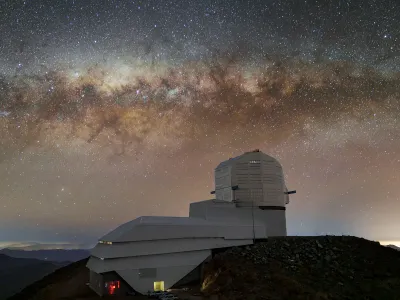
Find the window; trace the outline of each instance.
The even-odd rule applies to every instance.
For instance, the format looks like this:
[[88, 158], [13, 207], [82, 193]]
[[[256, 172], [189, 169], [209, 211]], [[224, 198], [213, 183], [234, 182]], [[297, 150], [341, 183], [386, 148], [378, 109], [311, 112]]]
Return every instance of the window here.
[[109, 295], [115, 295], [117, 290], [120, 288], [120, 281], [110, 281], [105, 283], [105, 287]]
[[112, 245], [112, 242], [103, 241], [99, 241], [99, 244], [103, 244]]
[[251, 164], [260, 164], [260, 160], [252, 160], [248, 162]]
[[154, 283], [154, 291], [164, 291], [164, 281], [157, 281], [155, 282]]
[[157, 275], [157, 269], [155, 268], [145, 268], [143, 269], [139, 269], [139, 278], [155, 278]]

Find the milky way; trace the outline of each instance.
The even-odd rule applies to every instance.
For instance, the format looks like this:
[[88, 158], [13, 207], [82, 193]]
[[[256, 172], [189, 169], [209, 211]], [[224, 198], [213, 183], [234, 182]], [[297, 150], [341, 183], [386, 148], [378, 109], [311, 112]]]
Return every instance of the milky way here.
[[398, 190], [400, 159], [400, 26], [400, 5], [393, 0], [381, 5], [370, 1], [349, 1], [332, 4], [322, 1], [233, 1], [224, 6], [215, 2], [167, 1], [6, 1], [1, 2], [0, 44], [0, 226], [0, 240], [91, 241], [121, 223], [142, 215], [187, 215], [188, 203], [210, 198], [209, 192], [213, 189], [213, 170], [220, 161], [256, 148], [277, 157], [283, 164], [288, 187], [298, 191], [288, 207], [289, 234], [354, 234], [376, 239], [397, 240], [400, 227], [400, 194]]

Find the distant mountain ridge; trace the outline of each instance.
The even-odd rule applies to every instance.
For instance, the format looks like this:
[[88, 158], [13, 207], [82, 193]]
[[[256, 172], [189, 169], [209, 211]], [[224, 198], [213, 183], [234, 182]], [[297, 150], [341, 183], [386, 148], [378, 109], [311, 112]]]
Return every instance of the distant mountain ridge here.
[[1, 285], [0, 300], [5, 299], [22, 290], [22, 289], [56, 270], [69, 264], [69, 262], [53, 262], [27, 258], [17, 258], [8, 256], [4, 254], [0, 254], [0, 279]]
[[41, 250], [26, 250], [5, 248], [5, 249], [0, 250], [0, 254], [4, 254], [11, 257], [18, 258], [36, 259], [45, 261], [62, 262], [73, 262], [81, 260], [88, 257], [90, 254], [89, 250], [85, 249], [68, 250], [62, 249], [55, 249], [49, 250], [51, 249]]
[[0, 248], [1, 249], [23, 250], [27, 251], [40, 250], [55, 250], [59, 249], [68, 250], [90, 249], [94, 247], [94, 245], [90, 244], [84, 244], [62, 243], [48, 243], [28, 242], [20, 242], [15, 243], [9, 243]]

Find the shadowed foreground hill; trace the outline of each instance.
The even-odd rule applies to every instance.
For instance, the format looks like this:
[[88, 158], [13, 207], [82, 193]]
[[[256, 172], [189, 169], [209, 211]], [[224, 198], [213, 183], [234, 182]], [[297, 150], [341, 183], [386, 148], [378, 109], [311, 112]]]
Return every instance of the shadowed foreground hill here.
[[400, 252], [391, 248], [382, 246], [378, 243], [359, 238], [346, 236], [322, 236], [320, 237], [299, 237], [271, 238], [264, 242], [242, 248], [234, 248], [217, 255], [207, 266], [205, 270], [205, 279], [203, 283], [203, 292], [208, 295], [219, 295], [221, 299], [371, 299], [400, 300]]
[[[219, 299], [265, 299], [276, 300], [286, 299], [290, 300], [299, 299], [355, 299], [400, 300], [400, 252], [391, 248], [382, 246], [378, 243], [355, 237], [344, 237], [322, 236], [320, 237], [293, 237], [271, 238], [255, 245], [230, 249], [215, 256], [205, 267], [204, 280], [202, 288], [204, 295]], [[100, 299], [86, 285], [89, 279], [89, 273], [86, 266], [87, 258], [58, 270], [26, 288], [20, 293], [8, 299], [13, 300], [55, 300], [64, 299], [77, 300]]]
[[389, 245], [386, 247], [389, 247], [396, 250], [400, 251], [400, 247], [398, 247], [394, 245]]
[[44, 276], [67, 264], [68, 263], [58, 263], [47, 261], [43, 261], [35, 259], [19, 258], [10, 257], [0, 253], [0, 284], [1, 288], [0, 295], [0, 300], [2, 300], [18, 292], [28, 285], [29, 285], [40, 279]]
[[89, 279], [89, 273], [86, 266], [88, 259], [84, 259], [59, 269], [22, 290], [21, 292], [7, 299], [10, 300], [40, 300], [73, 299], [85, 298], [96, 296], [86, 285]]

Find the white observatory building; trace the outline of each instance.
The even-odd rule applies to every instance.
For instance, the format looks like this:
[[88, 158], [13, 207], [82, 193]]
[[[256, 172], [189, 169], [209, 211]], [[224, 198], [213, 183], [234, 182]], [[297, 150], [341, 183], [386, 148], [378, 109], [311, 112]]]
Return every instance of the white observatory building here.
[[278, 161], [272, 157], [256, 150], [225, 161], [219, 164], [215, 170], [215, 190], [211, 193], [216, 195], [216, 199], [194, 203], [190, 203], [190, 209], [189, 216], [201, 218], [216, 222], [231, 222], [252, 225], [253, 221], [256, 223], [264, 226], [268, 236], [287, 236], [286, 221], [286, 206], [289, 202], [289, 195], [295, 192], [289, 192], [285, 185], [283, 171], [282, 167]]
[[192, 203], [190, 204], [189, 217], [141, 217], [121, 225], [101, 238], [99, 242], [92, 250], [87, 266], [90, 270], [90, 286], [98, 295], [123, 295], [133, 291], [144, 294], [150, 291], [167, 289], [200, 279], [203, 265], [213, 254], [216, 249], [252, 244], [258, 239], [264, 239], [270, 236], [287, 236], [285, 208], [289, 201], [289, 195], [296, 191], [289, 192], [285, 185], [282, 167], [276, 159], [256, 150], [220, 163], [215, 170], [215, 190], [210, 193], [215, 194], [215, 199]]

